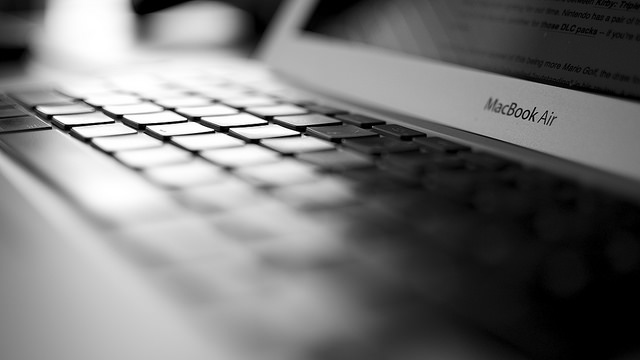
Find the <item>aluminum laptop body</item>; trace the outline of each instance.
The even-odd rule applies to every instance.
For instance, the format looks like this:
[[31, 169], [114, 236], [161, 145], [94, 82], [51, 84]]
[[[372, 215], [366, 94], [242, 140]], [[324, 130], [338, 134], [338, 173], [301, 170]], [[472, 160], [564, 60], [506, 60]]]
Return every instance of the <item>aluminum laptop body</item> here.
[[[256, 60], [218, 58], [194, 67], [193, 62], [137, 67], [88, 79], [58, 79], [54, 85], [8, 88], [0, 100], [0, 247], [0, 354], [3, 359], [535, 359], [631, 359], [639, 356], [637, 287], [640, 271], [640, 141], [637, 28], [638, 3], [621, 1], [396, 1], [288, 1], [282, 6]], [[130, 98], [147, 107], [141, 112], [127, 112]]]

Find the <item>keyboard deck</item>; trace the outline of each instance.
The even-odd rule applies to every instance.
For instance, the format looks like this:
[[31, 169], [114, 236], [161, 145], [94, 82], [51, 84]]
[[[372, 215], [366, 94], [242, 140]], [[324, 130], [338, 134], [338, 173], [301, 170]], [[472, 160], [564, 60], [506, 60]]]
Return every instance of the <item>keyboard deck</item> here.
[[[319, 263], [349, 261], [362, 255], [348, 249], [366, 250], [394, 263], [392, 277], [410, 285], [414, 290], [444, 304], [503, 335], [514, 325], [541, 316], [532, 327], [543, 333], [549, 328], [569, 345], [569, 354], [581, 354], [571, 347], [587, 339], [603, 341], [603, 354], [619, 348], [627, 339], [619, 332], [591, 334], [575, 328], [590, 306], [608, 307], [594, 318], [619, 328], [619, 318], [638, 319], [638, 309], [628, 312], [636, 298], [628, 288], [638, 280], [640, 261], [640, 208], [633, 201], [460, 143], [411, 128], [325, 104], [282, 84], [263, 81], [245, 81], [204, 73], [192, 73], [178, 77], [142, 75], [116, 77], [56, 88], [12, 93], [0, 99], [0, 133], [52, 126], [115, 160], [165, 193], [187, 211], [209, 217], [216, 231], [253, 247], [271, 238], [286, 239], [279, 251]], [[155, 266], [163, 261], [199, 257], [208, 248], [195, 237], [183, 240], [194, 247], [164, 248], [161, 242], [145, 249], [143, 260]], [[531, 350], [537, 346], [518, 333], [508, 340]], [[564, 356], [564, 350], [543, 349], [541, 355]], [[157, 232], [171, 233], [171, 229], [158, 225]], [[602, 293], [618, 300], [602, 300]], [[483, 295], [470, 299], [469, 293]], [[338, 244], [335, 237], [347, 240]]]

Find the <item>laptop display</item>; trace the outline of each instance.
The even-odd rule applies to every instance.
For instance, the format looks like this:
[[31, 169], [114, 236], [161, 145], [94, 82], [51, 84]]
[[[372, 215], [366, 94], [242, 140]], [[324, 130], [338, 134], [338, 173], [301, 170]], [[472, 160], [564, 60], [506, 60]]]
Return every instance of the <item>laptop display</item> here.
[[[472, 2], [459, 0], [449, 1], [427, 1], [405, 0], [401, 1], [349, 1], [338, 4], [321, 0], [316, 6], [304, 30], [353, 42], [362, 43], [399, 52], [572, 89], [633, 98], [640, 98], [640, 74], [636, 65], [640, 59], [637, 43], [640, 39], [640, 20], [637, 16], [639, 5], [632, 2], [599, 4], [593, 1], [492, 1]], [[533, 116], [530, 121], [538, 121]]]
[[[504, 141], [633, 179], [640, 179], [640, 167], [635, 159], [640, 149], [632, 134], [640, 132], [636, 114], [640, 111], [636, 98], [638, 94], [635, 36], [633, 8], [604, 7], [595, 2], [559, 2], [491, 1], [487, 2], [439, 1], [348, 2], [338, 6], [323, 1], [312, 4], [306, 2], [286, 8], [291, 16], [276, 28], [265, 58], [275, 69], [312, 88], [366, 105], [384, 109], [420, 120], [412, 121], [417, 126], [424, 126], [425, 120]], [[587, 37], [587, 29], [597, 29], [597, 35]], [[623, 32], [628, 39], [619, 39]], [[607, 145], [593, 147], [594, 143]]]

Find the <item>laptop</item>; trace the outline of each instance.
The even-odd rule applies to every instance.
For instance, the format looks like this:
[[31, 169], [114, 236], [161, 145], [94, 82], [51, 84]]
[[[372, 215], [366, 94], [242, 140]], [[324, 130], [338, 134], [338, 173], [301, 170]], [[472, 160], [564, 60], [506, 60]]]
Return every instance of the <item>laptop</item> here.
[[335, 1], [287, 1], [278, 12], [256, 60], [222, 58], [202, 64], [178, 63], [148, 66], [28, 88], [7, 89], [0, 101], [0, 212], [0, 353], [3, 359], [627, 359], [640, 357], [638, 294], [640, 255], [640, 141], [637, 29], [637, 3], [622, 1], [460, 1], [456, 0]]

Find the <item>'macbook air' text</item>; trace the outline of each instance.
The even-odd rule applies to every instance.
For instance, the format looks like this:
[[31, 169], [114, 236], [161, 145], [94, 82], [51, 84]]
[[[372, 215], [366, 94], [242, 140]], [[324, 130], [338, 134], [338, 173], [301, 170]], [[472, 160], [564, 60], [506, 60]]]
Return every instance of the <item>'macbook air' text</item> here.
[[520, 120], [548, 126], [552, 126], [554, 122], [558, 117], [553, 111], [547, 110], [538, 110], [537, 106], [531, 107], [524, 107], [515, 102], [510, 102], [508, 103], [502, 102], [497, 98], [490, 97], [486, 103], [483, 110]]

